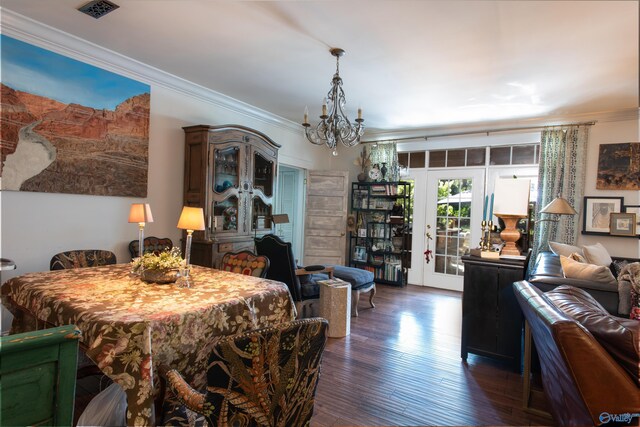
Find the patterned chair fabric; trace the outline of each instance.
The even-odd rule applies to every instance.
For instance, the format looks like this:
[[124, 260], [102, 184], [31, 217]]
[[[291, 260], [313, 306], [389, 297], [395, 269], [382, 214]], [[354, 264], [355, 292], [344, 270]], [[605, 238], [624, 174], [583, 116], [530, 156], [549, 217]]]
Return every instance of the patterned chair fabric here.
[[242, 251], [235, 253], [229, 252], [224, 255], [221, 261], [220, 270], [262, 278], [266, 277], [269, 266], [270, 265], [269, 260], [266, 256], [258, 256], [249, 251]]
[[50, 262], [50, 270], [59, 270], [76, 268], [93, 267], [116, 264], [117, 262], [116, 256], [113, 252], [105, 250], [98, 250], [92, 249], [90, 250], [75, 250], [62, 252], [53, 256]]
[[175, 369], [165, 373], [168, 385], [179, 401], [189, 409], [205, 416], [209, 426], [308, 426], [312, 415], [322, 356], [326, 343], [328, 322], [321, 318], [311, 318], [286, 323], [276, 327], [254, 330], [239, 335], [224, 337], [217, 343], [209, 359], [208, 382], [206, 393], [198, 393], [187, 384]]
[[[157, 254], [166, 250], [172, 249], [174, 245], [170, 238], [159, 238], [152, 236], [144, 238], [143, 244], [144, 248], [144, 253], [151, 252]], [[129, 243], [128, 249], [131, 255], [132, 259], [138, 256], [139, 250], [139, 240], [134, 240]]]

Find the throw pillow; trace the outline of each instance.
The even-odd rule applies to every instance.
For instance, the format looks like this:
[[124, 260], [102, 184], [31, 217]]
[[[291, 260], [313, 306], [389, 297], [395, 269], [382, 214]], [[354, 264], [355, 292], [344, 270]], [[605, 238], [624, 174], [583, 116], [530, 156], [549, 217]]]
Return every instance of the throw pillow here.
[[567, 278], [581, 279], [594, 281], [602, 283], [610, 284], [613, 286], [617, 287], [617, 282], [615, 278], [608, 267], [609, 266], [602, 266], [584, 263], [579, 262], [564, 256], [560, 256], [561, 265], [563, 270], [563, 274]]
[[569, 286], [559, 286], [553, 290], [545, 293], [544, 297], [550, 300], [558, 309], [584, 326], [602, 346], [630, 376], [635, 383], [640, 387], [640, 322], [634, 320], [617, 317], [610, 314], [589, 294], [582, 289]]
[[577, 252], [570, 254], [569, 258], [575, 261], [582, 263], [586, 263], [586, 259], [579, 253]]
[[605, 247], [601, 243], [597, 243], [597, 244], [589, 246], [583, 246], [583, 252], [586, 259], [588, 263], [593, 264], [609, 267], [612, 262], [612, 259]]
[[557, 255], [561, 256], [569, 257], [573, 253], [577, 253], [581, 255], [583, 254], [582, 249], [576, 246], [561, 243], [557, 242], [548, 242], [549, 246], [552, 252]]

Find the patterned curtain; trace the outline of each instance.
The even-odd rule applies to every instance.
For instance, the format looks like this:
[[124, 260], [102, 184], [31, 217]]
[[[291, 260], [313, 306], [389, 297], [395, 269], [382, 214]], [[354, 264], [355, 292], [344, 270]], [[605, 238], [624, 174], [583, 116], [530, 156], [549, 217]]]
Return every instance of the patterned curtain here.
[[[570, 126], [566, 129], [545, 129], [541, 136], [541, 152], [539, 166], [539, 177], [537, 207], [537, 212], [558, 196], [565, 198], [574, 209], [579, 210], [583, 199], [586, 162], [586, 156], [588, 144], [589, 125]], [[558, 215], [559, 222], [547, 221], [536, 221], [532, 258], [534, 259], [538, 252], [548, 250], [548, 241], [555, 241], [568, 244], [575, 244], [579, 229], [579, 215]], [[537, 214], [537, 219], [550, 218], [546, 213], [542, 218]]]
[[390, 142], [386, 143], [379, 143], [370, 146], [369, 150], [370, 156], [370, 165], [378, 164], [379, 168], [383, 168], [383, 163], [387, 170], [385, 176], [385, 181], [398, 181], [399, 177], [399, 169], [397, 151], [396, 142]]

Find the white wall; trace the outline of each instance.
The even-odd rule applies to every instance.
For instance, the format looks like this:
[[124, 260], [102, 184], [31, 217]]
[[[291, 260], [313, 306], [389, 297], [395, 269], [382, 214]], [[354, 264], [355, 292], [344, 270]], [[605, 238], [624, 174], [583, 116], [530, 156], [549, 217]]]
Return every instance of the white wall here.
[[[597, 190], [596, 186], [599, 145], [604, 144], [631, 142], [640, 142], [640, 125], [638, 120], [632, 120], [608, 122], [599, 122], [591, 127], [589, 138], [589, 147], [587, 157], [586, 175], [584, 196], [607, 196], [624, 197], [624, 203], [630, 205], [640, 205], [640, 191], [621, 191]], [[578, 245], [590, 245], [599, 242], [606, 247], [609, 253], [613, 256], [640, 258], [640, 240], [631, 238], [581, 234], [578, 238]], [[581, 213], [579, 221], [582, 230], [583, 218], [583, 205], [574, 207]]]
[[[181, 127], [198, 124], [236, 124], [251, 127], [264, 133], [282, 146], [279, 153], [280, 162], [307, 169], [326, 169], [331, 166], [326, 157], [332, 155], [305, 141], [301, 127], [283, 119], [194, 85], [111, 52], [88, 45], [63, 33], [28, 22], [13, 21], [6, 23], [3, 16], [3, 34], [76, 58], [144, 82], [151, 85], [151, 107], [149, 153], [148, 196], [146, 200], [151, 206], [155, 222], [148, 224], [145, 230], [145, 236], [170, 237], [177, 245], [182, 235], [176, 226], [182, 205], [184, 158], [184, 134]], [[50, 258], [60, 251], [75, 249], [105, 249], [115, 252], [120, 262], [129, 262], [128, 242], [137, 238], [137, 224], [129, 224], [127, 220], [130, 203], [143, 201], [134, 198], [3, 191], [1, 210], [1, 256], [15, 260], [18, 269], [8, 272], [2, 272], [1, 283], [11, 277], [31, 272], [48, 270]], [[55, 44], [46, 40], [56, 40]]]

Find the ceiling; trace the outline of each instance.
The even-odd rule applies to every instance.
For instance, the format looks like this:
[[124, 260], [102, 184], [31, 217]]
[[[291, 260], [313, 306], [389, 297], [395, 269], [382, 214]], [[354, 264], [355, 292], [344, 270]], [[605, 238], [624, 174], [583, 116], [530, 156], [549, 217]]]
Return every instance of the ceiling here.
[[98, 20], [76, 11], [85, 0], [1, 0], [4, 8], [298, 123], [302, 120], [303, 109], [308, 105], [312, 124], [316, 120], [335, 69], [335, 58], [329, 54], [330, 46], [347, 50], [339, 65], [347, 98], [347, 112], [353, 120], [360, 105], [368, 131], [394, 131], [545, 117], [568, 117], [638, 108], [638, 38], [639, 6], [637, 1], [438, 1], [373, 0], [245, 1], [187, 0], [114, 0], [121, 7]]

